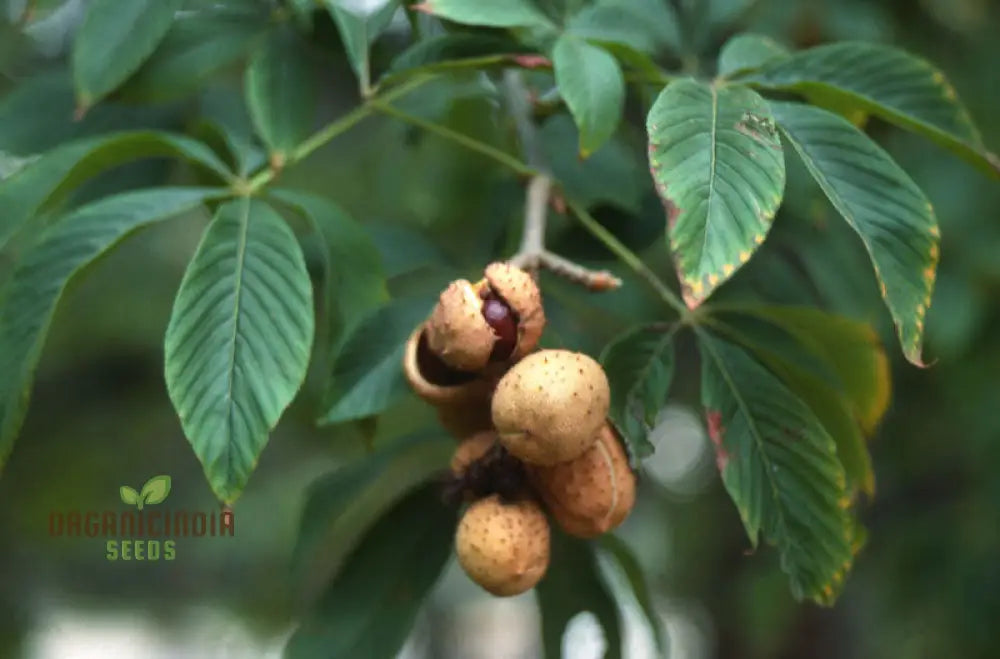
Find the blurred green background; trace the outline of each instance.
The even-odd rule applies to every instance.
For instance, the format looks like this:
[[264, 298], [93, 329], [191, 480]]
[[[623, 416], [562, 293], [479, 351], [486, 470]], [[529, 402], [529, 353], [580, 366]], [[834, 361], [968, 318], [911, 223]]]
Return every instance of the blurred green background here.
[[[773, 551], [751, 554], [737, 515], [719, 482], [697, 414], [693, 346], [682, 344], [679, 379], [656, 432], [658, 453], [645, 467], [638, 508], [618, 534], [634, 548], [647, 572], [676, 657], [996, 657], [995, 623], [1000, 613], [1000, 395], [1000, 187], [924, 141], [872, 121], [868, 131], [892, 152], [934, 201], [943, 234], [940, 270], [928, 327], [928, 369], [918, 370], [902, 361], [862, 246], [792, 164], [784, 207], [764, 248], [719, 294], [811, 303], [869, 321], [880, 329], [893, 363], [893, 402], [873, 445], [878, 496], [860, 506], [869, 539], [835, 609], [794, 603]], [[101, 539], [48, 537], [48, 515], [52, 510], [117, 508], [119, 485], [138, 487], [155, 473], [171, 475], [173, 506], [211, 511], [217, 506], [171, 407], [163, 380], [163, 338], [175, 291], [208, 217], [198, 214], [150, 228], [93, 266], [62, 300], [46, 345], [25, 427], [0, 480], [0, 657], [276, 656], [294, 619], [296, 596], [287, 574], [307, 483], [389, 439], [431, 422], [430, 413], [406, 399], [373, 424], [314, 428], [325, 377], [320, 364], [276, 430], [243, 497], [237, 503], [237, 538], [178, 540], [176, 561], [152, 563], [106, 562]], [[380, 247], [393, 294], [434, 292], [457, 274], [471, 275], [488, 260], [511, 253], [518, 239], [523, 187], [506, 172], [482, 157], [393, 121], [375, 117], [282, 175], [282, 183], [329, 195], [367, 225]], [[834, 40], [857, 39], [892, 43], [924, 56], [945, 70], [993, 149], [1000, 147], [999, 4], [991, 0], [796, 0], [691, 2], [701, 27], [689, 35], [708, 68], [725, 36], [748, 28], [800, 48]], [[24, 0], [6, 0], [0, 10], [0, 177], [58, 141], [115, 127], [150, 126], [200, 133], [206, 117], [247, 131], [237, 68], [194, 95], [149, 108], [117, 99], [75, 123], [65, 66], [66, 44], [85, 2], [38, 2], [33, 24], [17, 26]], [[596, 216], [667, 277], [662, 213], [645, 173], [641, 97], [629, 104], [629, 126], [586, 164], [575, 160], [575, 130], [563, 112], [540, 118], [543, 149], [558, 178], [587, 198]], [[404, 653], [408, 657], [531, 657], [539, 653], [538, 622], [531, 595], [506, 602], [483, 597], [453, 567], [438, 585]], [[664, 313], [637, 282], [627, 279], [622, 291], [594, 297], [550, 276], [543, 279], [551, 344], [597, 352], [618, 330]], [[440, 80], [403, 101], [408, 111], [511, 149], [511, 130], [489, 77], [457, 74]], [[332, 25], [317, 19], [312, 38], [328, 64], [322, 74], [323, 115], [330, 118], [357, 104], [355, 83]], [[111, 190], [191, 178], [191, 173], [154, 161], [118, 169], [88, 185], [74, 201]], [[620, 270], [564, 217], [552, 216], [549, 246], [577, 260]], [[600, 656], [599, 632], [582, 621], [566, 637], [568, 657]], [[382, 65], [408, 38], [401, 18], [376, 46], [375, 62]], [[629, 614], [629, 657], [653, 657], [648, 636]], [[542, 92], [552, 83], [539, 73], [529, 79]], [[0, 253], [0, 278], [17, 255]], [[320, 246], [305, 232], [301, 238], [314, 257]]]

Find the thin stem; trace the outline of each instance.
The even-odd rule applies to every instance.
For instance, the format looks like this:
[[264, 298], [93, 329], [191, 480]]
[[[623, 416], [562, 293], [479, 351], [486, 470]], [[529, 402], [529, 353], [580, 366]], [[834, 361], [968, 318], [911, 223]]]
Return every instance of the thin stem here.
[[598, 271], [592, 270], [549, 251], [545, 246], [545, 235], [553, 185], [539, 142], [527, 86], [520, 71], [508, 70], [504, 72], [505, 94], [510, 113], [514, 120], [522, 152], [529, 166], [541, 172], [533, 177], [529, 183], [526, 198], [522, 240], [518, 251], [509, 262], [534, 272], [543, 267], [562, 277], [575, 282], [595, 292], [612, 290], [621, 286], [621, 280], [606, 270]]
[[383, 98], [370, 101], [369, 106], [381, 113], [390, 116], [457, 143], [471, 150], [486, 156], [504, 165], [519, 174], [528, 177], [536, 175], [537, 171], [514, 156], [488, 144], [439, 124], [431, 122], [405, 112], [389, 104]]
[[621, 280], [606, 270], [593, 270], [549, 251], [545, 247], [545, 235], [550, 197], [553, 185], [552, 181], [546, 174], [538, 174], [531, 179], [528, 186], [525, 203], [524, 226], [521, 242], [517, 253], [508, 260], [511, 264], [532, 272], [544, 268], [562, 277], [579, 284], [595, 292], [613, 290], [621, 286]]
[[[321, 129], [308, 138], [289, 154], [282, 165], [286, 166], [304, 159], [336, 137], [350, 129], [377, 110], [380, 103], [387, 103], [411, 92], [431, 79], [432, 76], [419, 76], [387, 92], [380, 97], [371, 99]], [[240, 192], [244, 194], [252, 194], [269, 183], [277, 176], [279, 169], [269, 167], [258, 171], [249, 180]]]
[[[692, 319], [692, 313], [663, 281], [656, 276], [635, 253], [619, 241], [599, 223], [579, 203], [566, 199], [567, 204], [585, 228], [601, 242], [628, 267], [645, 280], [660, 297], [681, 315], [682, 319]], [[384, 113], [443, 137], [491, 158], [522, 175], [536, 177], [539, 172], [507, 153], [443, 126], [411, 115], [378, 101], [374, 101], [369, 104]], [[560, 272], [565, 261], [547, 252], [538, 257], [538, 265]], [[601, 288], [600, 284], [606, 276], [615, 279], [611, 274], [596, 273], [596, 285], [587, 285], [594, 290], [605, 290], [616, 287], [611, 283]]]
[[621, 242], [594, 218], [582, 205], [575, 201], [567, 199], [567, 206], [574, 214], [583, 227], [588, 231], [628, 267], [647, 282], [660, 298], [679, 313], [682, 319], [687, 323], [692, 317], [692, 312], [681, 301], [677, 296], [658, 276], [649, 269], [642, 259]]
[[520, 246], [517, 253], [510, 261], [519, 267], [531, 269], [537, 267], [538, 257], [546, 250], [544, 241], [548, 207], [552, 186], [552, 180], [546, 174], [538, 174], [532, 178], [528, 185], [525, 203], [524, 226]]

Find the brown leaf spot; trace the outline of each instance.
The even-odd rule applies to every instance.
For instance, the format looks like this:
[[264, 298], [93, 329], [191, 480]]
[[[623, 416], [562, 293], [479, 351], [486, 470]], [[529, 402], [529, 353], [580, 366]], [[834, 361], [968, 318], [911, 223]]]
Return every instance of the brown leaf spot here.
[[721, 473], [728, 463], [730, 456], [723, 443], [723, 435], [725, 430], [723, 427], [721, 413], [717, 411], [710, 410], [706, 412], [707, 430], [715, 450], [717, 467]]
[[681, 209], [669, 198], [665, 196], [660, 196], [667, 216], [667, 225], [668, 231], [672, 231], [681, 212]]

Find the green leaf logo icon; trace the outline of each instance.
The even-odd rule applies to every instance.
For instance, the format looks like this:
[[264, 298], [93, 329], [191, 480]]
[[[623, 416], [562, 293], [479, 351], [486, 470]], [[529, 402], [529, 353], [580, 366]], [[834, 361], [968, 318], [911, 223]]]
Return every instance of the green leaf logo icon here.
[[142, 510], [145, 504], [158, 504], [164, 501], [170, 492], [171, 484], [171, 478], [167, 475], [159, 475], [151, 478], [144, 484], [140, 493], [128, 486], [120, 486], [120, 497], [125, 504], [136, 505], [138, 510]]
[[120, 489], [120, 496], [123, 502], [131, 505], [135, 505], [139, 503], [139, 495], [136, 490], [128, 486], [122, 486]]

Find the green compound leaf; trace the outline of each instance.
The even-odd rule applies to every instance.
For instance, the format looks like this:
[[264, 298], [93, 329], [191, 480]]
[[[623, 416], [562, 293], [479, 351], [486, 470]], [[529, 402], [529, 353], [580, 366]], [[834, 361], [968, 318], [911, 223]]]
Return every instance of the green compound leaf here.
[[794, 597], [807, 597], [827, 606], [833, 603], [852, 564], [856, 525], [847, 512], [850, 505], [844, 470], [838, 459], [836, 445], [812, 410], [791, 390], [740, 346], [699, 332], [699, 341], [702, 357], [702, 400], [724, 485], [736, 505], [752, 545], [756, 547], [760, 535], [778, 548], [782, 568], [789, 576]]
[[87, 108], [118, 87], [152, 54], [171, 26], [175, 14], [184, 0], [92, 0], [73, 43], [72, 66], [80, 107]]
[[657, 414], [666, 404], [674, 369], [674, 359], [673, 332], [657, 327], [644, 326], [632, 329], [617, 337], [605, 347], [600, 358], [611, 385], [612, 397], [609, 415], [615, 426], [624, 439], [633, 463], [652, 454], [655, 449], [647, 438]]
[[809, 307], [764, 306], [747, 308], [742, 313], [760, 317], [781, 328], [825, 362], [835, 375], [837, 383], [848, 398], [858, 421], [867, 435], [873, 433], [887, 410], [891, 399], [891, 371], [886, 353], [875, 330], [869, 324]]
[[277, 421], [300, 387], [306, 375], [314, 331], [312, 287], [298, 241], [283, 219], [264, 202], [244, 198], [221, 205], [204, 235], [184, 277], [174, 305], [165, 340], [165, 370], [168, 391], [186, 435], [202, 465], [209, 483], [220, 500], [232, 503], [242, 492]]
[[556, 81], [561, 95], [566, 102], [580, 131], [580, 156], [585, 158], [602, 146], [614, 133], [621, 120], [624, 106], [625, 84], [622, 71], [617, 61], [610, 53], [579, 38], [563, 34], [556, 42], [553, 51], [553, 62]]
[[785, 168], [781, 144], [767, 102], [755, 92], [743, 86], [717, 86], [685, 78], [669, 85], [659, 96], [648, 115], [649, 158], [654, 182], [667, 210], [668, 237], [686, 303], [695, 308], [751, 257], [768, 233], [784, 192]]
[[993, 178], [1000, 178], [1000, 159], [985, 149], [971, 118], [942, 72], [928, 62], [896, 48], [879, 44], [855, 42], [845, 42], [815, 47], [772, 62], [762, 70], [741, 80], [763, 88], [801, 93], [813, 104], [839, 110], [852, 109], [864, 111], [924, 136], [957, 155]]
[[888, 360], [875, 332], [870, 326], [851, 319], [804, 307], [749, 306], [728, 308], [719, 314], [720, 330], [751, 351], [758, 360], [776, 375], [812, 409], [836, 443], [838, 456], [844, 467], [852, 495], [858, 491], [874, 496], [875, 477], [866, 439], [873, 434], [889, 403], [891, 382]]
[[169, 494], [171, 487], [171, 478], [167, 475], [159, 475], [151, 478], [143, 485], [141, 493], [141, 499], [146, 504], [158, 504], [163, 502]]
[[31, 384], [54, 310], [69, 280], [80, 270], [136, 229], [197, 208], [206, 200], [226, 194], [226, 190], [194, 188], [162, 188], [130, 192], [100, 200], [75, 210], [45, 229], [21, 259], [11, 276], [0, 291], [0, 371], [4, 374], [0, 381], [0, 468], [4, 464], [21, 425], [27, 408]]
[[922, 191], [885, 151], [844, 118], [822, 109], [791, 102], [773, 102], [772, 107], [782, 132], [795, 149], [832, 204], [862, 239], [872, 260], [881, 292], [895, 323], [904, 354], [910, 362], [920, 366], [925, 316], [930, 305], [939, 253], [940, 233], [932, 206]]

